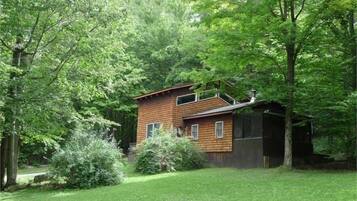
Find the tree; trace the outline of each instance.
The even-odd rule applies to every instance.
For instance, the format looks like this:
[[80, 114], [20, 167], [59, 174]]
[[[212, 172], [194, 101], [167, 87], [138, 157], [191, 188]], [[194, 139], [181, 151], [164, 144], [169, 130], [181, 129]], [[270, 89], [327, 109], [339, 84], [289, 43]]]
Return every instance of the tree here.
[[314, 116], [315, 130], [315, 142], [316, 152], [324, 154], [328, 154], [335, 158], [342, 159], [352, 159], [356, 157], [356, 147], [355, 143], [356, 137], [356, 110], [355, 112], [356, 102], [355, 82], [356, 76], [355, 72], [356, 66], [356, 40], [355, 27], [351, 26], [353, 23], [353, 12], [356, 8], [357, 4], [352, 1], [326, 1], [323, 5], [322, 21], [318, 36], [307, 45], [304, 52], [306, 56], [301, 58], [301, 63], [305, 66], [304, 70], [299, 72], [299, 80], [303, 81], [304, 87], [297, 91], [299, 99], [297, 107], [298, 111], [304, 113], [308, 112]]
[[[4, 188], [4, 171], [7, 170], [7, 179], [6, 186], [14, 185], [16, 181], [18, 155], [20, 146], [20, 140], [35, 138], [44, 140], [52, 140], [60, 138], [79, 122], [86, 121], [112, 123], [103, 120], [100, 115], [91, 113], [80, 107], [84, 104], [100, 98], [105, 98], [110, 91], [110, 86], [115, 78], [121, 76], [133, 77], [140, 75], [140, 71], [134, 69], [129, 61], [123, 44], [118, 36], [123, 32], [121, 25], [125, 24], [125, 14], [124, 3], [120, 1], [66, 1], [62, 0], [50, 1], [14, 1], [2, 1], [0, 6], [2, 10], [0, 21], [1, 50], [0, 55], [2, 62], [1, 71], [5, 71], [8, 76], [3, 79], [7, 87], [0, 93], [5, 94], [4, 104], [2, 108], [5, 124], [1, 141], [1, 187]], [[123, 71], [116, 71], [120, 67]], [[10, 64], [5, 62], [13, 60]], [[6, 159], [6, 163], [2, 162]]]
[[[296, 93], [297, 88], [296, 75], [297, 69], [303, 69], [300, 60], [303, 54], [305, 46], [312, 38], [316, 37], [315, 32], [320, 25], [321, 19], [322, 3], [317, 1], [293, 0], [245, 1], [236, 2], [228, 1], [206, 1], [196, 3], [201, 14], [202, 21], [208, 31], [209, 47], [204, 57], [205, 63], [208, 69], [204, 71], [204, 77], [210, 77], [210, 79], [227, 79], [239, 81], [240, 91], [249, 87], [257, 88], [261, 96], [269, 100], [276, 100], [284, 103], [286, 107], [285, 120], [285, 143], [284, 166], [291, 168], [292, 164], [292, 133], [293, 127], [292, 120], [294, 116]], [[203, 74], [198, 73], [200, 77]], [[206, 74], [211, 71], [210, 75]]]
[[198, 31], [195, 25], [195, 19], [194, 14], [191, 8], [191, 4], [182, 0], [171, 1], [173, 0], [154, 1], [150, 0], [134, 0], [129, 3], [128, 18], [132, 21], [131, 25], [134, 31], [127, 39], [130, 51], [141, 61], [141, 66], [148, 78], [145, 81], [146, 90], [154, 90], [173, 85], [182, 81], [178, 75], [182, 72], [201, 67], [201, 62], [197, 55], [204, 47], [202, 46], [203, 36], [202, 32]]

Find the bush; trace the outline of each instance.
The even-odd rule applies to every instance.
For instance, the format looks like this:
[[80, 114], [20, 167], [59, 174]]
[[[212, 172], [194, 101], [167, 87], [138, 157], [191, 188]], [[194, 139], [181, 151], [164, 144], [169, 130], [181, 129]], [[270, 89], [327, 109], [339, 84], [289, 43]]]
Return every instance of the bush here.
[[136, 171], [146, 174], [153, 174], [161, 172], [181, 170], [185, 170], [201, 168], [203, 167], [205, 160], [204, 154], [202, 153], [196, 145], [191, 142], [191, 140], [185, 137], [177, 137], [171, 133], [167, 132], [160, 131], [151, 138], [148, 139], [138, 146], [137, 154]]
[[175, 148], [175, 152], [177, 153], [178, 157], [176, 158], [177, 162], [175, 162], [175, 169], [178, 170], [186, 170], [203, 168], [204, 165], [206, 161], [203, 152], [199, 149], [200, 148], [193, 143], [192, 143], [190, 139], [186, 137], [183, 137], [175, 139], [177, 140]]
[[116, 148], [110, 143], [93, 134], [82, 132], [78, 132], [73, 135], [64, 148], [55, 153], [51, 161], [50, 168], [50, 174], [57, 182], [63, 179], [68, 187], [81, 188], [88, 188], [103, 185], [119, 184], [123, 179], [123, 160], [121, 151]]

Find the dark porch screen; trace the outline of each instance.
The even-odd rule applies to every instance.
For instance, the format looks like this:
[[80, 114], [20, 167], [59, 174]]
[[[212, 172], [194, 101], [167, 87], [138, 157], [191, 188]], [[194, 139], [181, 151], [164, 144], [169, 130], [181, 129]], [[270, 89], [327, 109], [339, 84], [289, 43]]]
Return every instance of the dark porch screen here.
[[248, 138], [257, 137], [261, 136], [261, 131], [260, 133], [261, 127], [261, 123], [258, 115], [253, 113], [247, 113], [245, 114], [238, 114], [236, 120], [235, 120], [236, 125], [234, 131], [234, 137], [237, 138]]

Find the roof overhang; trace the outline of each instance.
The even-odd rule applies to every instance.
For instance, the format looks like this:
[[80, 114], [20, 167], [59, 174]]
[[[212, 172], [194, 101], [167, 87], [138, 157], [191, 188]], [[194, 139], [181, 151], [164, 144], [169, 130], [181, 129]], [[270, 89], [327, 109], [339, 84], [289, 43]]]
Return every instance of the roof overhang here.
[[[226, 106], [221, 107], [201, 112], [184, 117], [183, 116], [183, 120], [187, 120], [201, 118], [226, 114], [231, 114], [237, 110], [238, 110], [251, 107], [258, 107], [262, 105], [271, 104], [277, 104], [281, 105], [280, 103], [273, 101], [269, 101], [259, 100], [261, 101], [249, 102], [239, 103], [234, 105]], [[311, 120], [313, 117], [305, 115], [295, 114], [295, 118], [302, 119], [306, 119]], [[267, 111], [268, 114], [274, 114], [271, 112]], [[282, 114], [278, 114], [283, 117], [286, 115]]]
[[183, 120], [195, 119], [200, 118], [214, 116], [226, 114], [230, 114], [234, 111], [227, 111], [223, 112], [219, 112], [213, 113], [208, 114], [196, 115], [191, 116], [183, 117]]
[[177, 86], [176, 86], [168, 88], [167, 88], [157, 91], [152, 92], [138, 96], [134, 97], [135, 100], [139, 100], [144, 98], [148, 98], [152, 96], [168, 93], [174, 90], [177, 90], [178, 89], [191, 87], [194, 85], [192, 84], [185, 84]]
[[201, 118], [205, 117], [214, 116], [225, 114], [229, 114], [234, 112], [236, 110], [245, 108], [249, 107], [253, 107], [259, 105], [267, 103], [264, 101], [256, 101], [254, 102], [250, 102], [240, 103], [233, 105], [225, 106], [218, 108], [213, 109], [198, 113], [190, 115], [190, 116], [183, 117], [184, 120]]

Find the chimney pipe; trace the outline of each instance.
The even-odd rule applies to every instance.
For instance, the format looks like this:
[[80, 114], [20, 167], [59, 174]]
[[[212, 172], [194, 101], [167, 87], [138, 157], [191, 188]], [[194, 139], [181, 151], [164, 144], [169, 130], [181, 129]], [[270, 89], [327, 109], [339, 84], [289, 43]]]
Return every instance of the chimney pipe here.
[[256, 92], [257, 94], [256, 90], [252, 89], [254, 90], [251, 90], [251, 94], [252, 94], [250, 101], [252, 103], [256, 101]]

